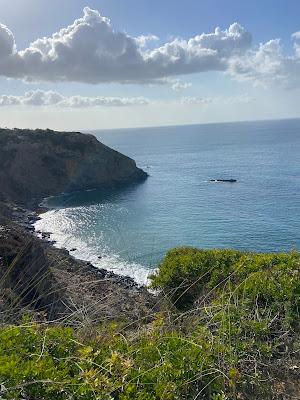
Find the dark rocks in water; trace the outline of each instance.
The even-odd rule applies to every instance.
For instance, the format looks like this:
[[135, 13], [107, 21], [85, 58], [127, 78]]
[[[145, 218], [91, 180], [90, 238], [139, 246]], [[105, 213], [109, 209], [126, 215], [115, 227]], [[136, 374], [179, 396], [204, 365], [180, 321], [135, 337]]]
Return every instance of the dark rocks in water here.
[[[98, 141], [95, 136], [76, 132], [57, 132], [50, 130], [42, 130], [0, 129], [0, 156], [1, 164], [0, 175], [1, 199], [7, 201], [13, 201], [19, 204], [34, 205], [43, 197], [79, 190], [86, 190], [94, 188], [114, 187], [121, 184], [135, 183], [146, 179], [147, 173], [137, 167], [134, 160], [106, 146]], [[30, 220], [37, 218], [29, 215]]]
[[28, 218], [28, 222], [31, 224], [33, 224], [40, 220], [42, 218], [38, 216], [36, 216]]
[[97, 269], [97, 271], [96, 271], [98, 276], [102, 279], [104, 279], [106, 276], [107, 271], [104, 269]]
[[210, 182], [225, 182], [234, 183], [238, 181], [235, 179], [211, 179]]
[[107, 275], [108, 271], [102, 268], [97, 268], [95, 267], [99, 275], [102, 275], [100, 276], [105, 277]]
[[49, 232], [42, 232], [41, 237], [42, 235], [42, 239], [46, 240], [50, 239], [50, 237], [51, 233]]

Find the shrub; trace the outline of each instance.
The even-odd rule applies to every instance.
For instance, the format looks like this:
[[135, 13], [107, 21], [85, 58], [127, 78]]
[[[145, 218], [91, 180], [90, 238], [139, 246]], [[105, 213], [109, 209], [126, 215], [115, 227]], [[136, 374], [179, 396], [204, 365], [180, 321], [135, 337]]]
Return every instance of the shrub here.
[[212, 292], [214, 293], [214, 297], [234, 292], [240, 299], [245, 298], [249, 300], [267, 302], [272, 307], [285, 302], [293, 303], [293, 310], [298, 314], [300, 287], [300, 256], [298, 252], [275, 254], [262, 254], [248, 253], [231, 250], [200, 250], [192, 248], [177, 248], [169, 252], [159, 267], [157, 273], [152, 276], [152, 287], [163, 291], [178, 308], [190, 307], [196, 300]]
[[162, 335], [157, 327], [146, 333], [141, 334], [134, 340], [127, 339], [115, 329], [101, 328], [93, 338], [85, 341], [70, 328], [54, 327], [44, 327], [37, 325], [24, 327], [5, 327], [0, 330], [0, 382], [2, 386], [2, 395], [7, 399], [36, 398], [43, 399], [109, 399], [113, 398], [125, 400], [130, 399], [191, 399], [202, 390], [205, 395], [209, 392], [217, 394], [222, 385], [223, 378], [215, 367], [214, 357], [205, 333], [195, 335], [189, 340], [176, 331], [166, 331]]
[[[299, 342], [300, 255], [296, 252], [285, 254], [256, 254], [227, 250], [202, 250], [183, 248], [170, 251], [151, 280], [154, 288], [162, 290], [169, 299], [170, 306], [153, 316], [153, 321], [133, 331], [128, 328], [131, 324], [113, 322], [83, 330], [54, 324], [50, 326], [32, 323], [26, 318], [21, 326], [4, 326], [0, 328], [0, 399], [29, 399], [88, 400], [92, 399], [145, 400], [208, 399], [214, 400], [253, 399], [280, 399], [285, 386], [280, 382], [282, 372], [300, 350]], [[297, 380], [297, 376], [289, 374], [289, 379]], [[281, 367], [274, 370], [275, 362]]]

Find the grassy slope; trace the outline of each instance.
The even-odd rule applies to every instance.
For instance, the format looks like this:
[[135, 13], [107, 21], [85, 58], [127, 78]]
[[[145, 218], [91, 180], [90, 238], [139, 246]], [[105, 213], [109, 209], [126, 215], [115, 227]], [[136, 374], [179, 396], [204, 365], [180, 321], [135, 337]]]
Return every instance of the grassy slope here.
[[300, 255], [296, 252], [285, 254], [259, 254], [245, 253], [229, 250], [200, 250], [188, 248], [170, 250], [160, 267], [158, 273], [152, 277], [152, 285], [163, 293], [164, 303], [161, 307], [162, 311], [154, 316], [153, 322], [146, 324], [130, 321], [117, 321], [110, 324], [75, 328], [58, 325], [35, 324], [25, 319], [21, 326], [2, 326], [0, 330], [0, 382], [2, 386], [2, 398], [9, 399], [163, 399], [300, 399], [299, 374], [299, 357]]

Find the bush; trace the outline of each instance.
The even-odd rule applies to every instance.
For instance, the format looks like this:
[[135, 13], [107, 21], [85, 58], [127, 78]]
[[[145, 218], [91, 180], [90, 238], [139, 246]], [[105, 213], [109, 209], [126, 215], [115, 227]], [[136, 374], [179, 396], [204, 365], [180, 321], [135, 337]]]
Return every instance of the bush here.
[[166, 331], [162, 335], [159, 326], [154, 324], [149, 332], [141, 334], [134, 340], [125, 339], [116, 328], [100, 327], [91, 339], [84, 340], [70, 328], [52, 327], [48, 328], [37, 325], [20, 327], [5, 327], [0, 330], [0, 382], [2, 386], [2, 396], [7, 399], [35, 398], [44, 399], [134, 399], [191, 399], [202, 390], [204, 394], [217, 393], [222, 386], [223, 377], [215, 368], [214, 356], [204, 333], [196, 335], [190, 340], [174, 331]]
[[197, 300], [213, 292], [214, 297], [231, 295], [232, 290], [240, 299], [244, 298], [248, 300], [267, 303], [271, 306], [281, 305], [285, 302], [293, 303], [293, 312], [298, 313], [300, 289], [300, 256], [298, 252], [275, 254], [262, 254], [248, 253], [231, 250], [200, 250], [192, 248], [177, 248], [169, 252], [159, 267], [157, 273], [152, 276], [152, 288], [162, 290], [179, 309], [190, 307]]
[[[0, 330], [0, 399], [29, 399], [88, 400], [92, 399], [145, 400], [208, 399], [214, 400], [253, 399], [281, 399], [288, 379], [282, 383], [283, 371], [290, 368], [290, 364], [299, 351], [299, 318], [300, 258], [297, 252], [286, 254], [256, 254], [227, 250], [202, 250], [183, 248], [170, 251], [152, 280], [153, 287], [162, 290], [169, 299], [169, 306], [153, 317], [153, 322], [141, 326], [135, 331], [129, 329], [125, 322], [77, 329], [64, 326], [47, 326], [25, 320], [21, 326], [3, 326]], [[298, 377], [289, 373], [289, 384]], [[273, 365], [280, 365], [275, 371]]]

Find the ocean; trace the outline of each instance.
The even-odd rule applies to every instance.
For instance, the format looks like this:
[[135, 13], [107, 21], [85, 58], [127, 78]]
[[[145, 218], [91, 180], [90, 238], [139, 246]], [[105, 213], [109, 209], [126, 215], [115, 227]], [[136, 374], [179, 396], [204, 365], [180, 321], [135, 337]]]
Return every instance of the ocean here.
[[[36, 230], [51, 232], [51, 240], [56, 240], [56, 246], [74, 250], [73, 255], [120, 274], [132, 276], [140, 283], [144, 283], [149, 275], [157, 266], [169, 249], [178, 246], [193, 246], [201, 248], [230, 248], [261, 252], [278, 252], [300, 249], [300, 120], [247, 122], [116, 130], [91, 132], [103, 143], [135, 159], [138, 165], [151, 175], [144, 183], [121, 190], [107, 191], [96, 190], [62, 195], [44, 200], [49, 209], [36, 224]], [[235, 178], [237, 183], [225, 183], [211, 182], [210, 179], [226, 179]]]

